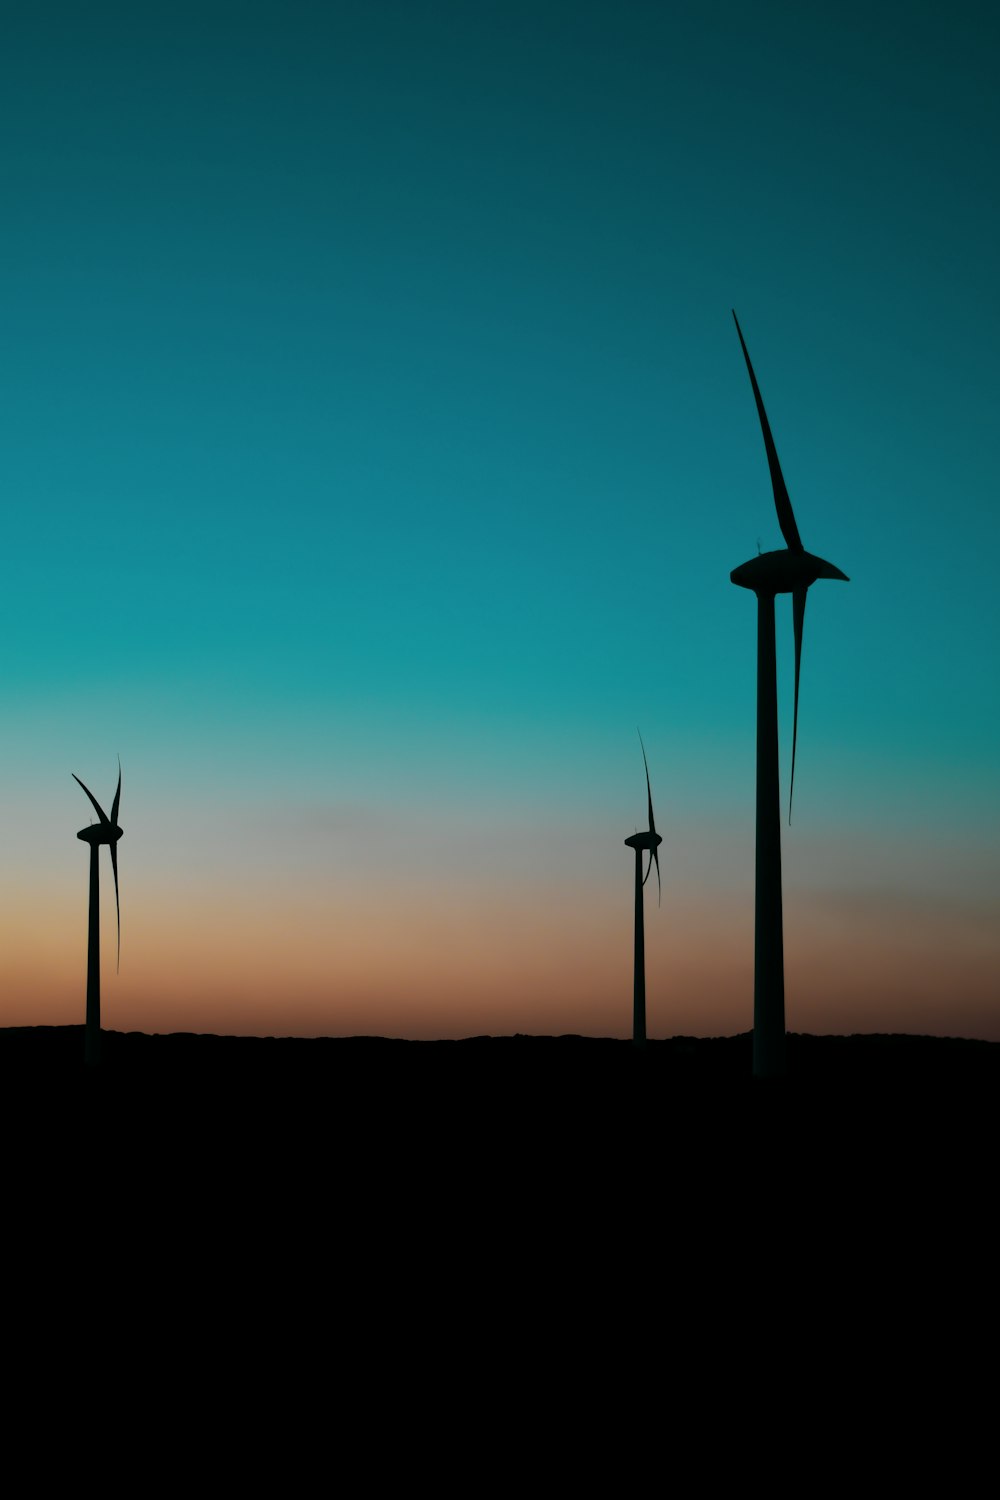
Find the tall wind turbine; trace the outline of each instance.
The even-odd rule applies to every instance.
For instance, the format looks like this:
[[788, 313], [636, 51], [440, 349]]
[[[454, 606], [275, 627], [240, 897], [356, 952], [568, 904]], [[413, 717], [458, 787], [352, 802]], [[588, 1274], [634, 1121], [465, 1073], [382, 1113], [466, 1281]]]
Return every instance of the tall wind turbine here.
[[121, 792], [121, 763], [110, 820], [86, 785], [73, 772], [73, 777], [84, 791], [98, 814], [99, 822], [79, 831], [77, 837], [90, 845], [89, 913], [85, 1046], [85, 1063], [96, 1064], [100, 1061], [101, 1032], [100, 1021], [100, 925], [98, 851], [102, 844], [109, 844], [115, 885], [116, 909], [118, 920], [118, 954], [120, 959], [120, 912], [118, 882], [117, 845], [123, 831], [117, 824]]
[[[637, 832], [624, 840], [625, 844], [635, 849], [635, 909], [634, 966], [633, 1044], [644, 1044], [646, 1039], [644, 940], [644, 912], [643, 889], [655, 859], [658, 878], [658, 898], [661, 894], [658, 847], [662, 840], [655, 829], [647, 760], [640, 734], [647, 785], [649, 829], [643, 833]], [[642, 871], [642, 855], [647, 849], [651, 854], [644, 877]]]
[[778, 744], [774, 600], [778, 593], [792, 593], [795, 663], [792, 759], [789, 798], [789, 821], [794, 780], [802, 641], [807, 590], [819, 578], [849, 581], [836, 566], [804, 550], [783, 476], [760, 391], [736, 315], [733, 311], [762, 429], [779, 525], [787, 548], [760, 554], [732, 571], [731, 582], [756, 592], [758, 609], [754, 1023], [753, 1070], [756, 1077], [777, 1077], [785, 1072], [785, 1031]]

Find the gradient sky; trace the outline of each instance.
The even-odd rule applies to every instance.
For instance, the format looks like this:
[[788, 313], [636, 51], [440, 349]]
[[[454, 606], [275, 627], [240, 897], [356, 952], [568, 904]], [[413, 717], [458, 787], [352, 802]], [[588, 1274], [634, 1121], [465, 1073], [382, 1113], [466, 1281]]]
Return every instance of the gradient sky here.
[[[805, 545], [850, 575], [811, 590], [804, 651], [794, 826], [784, 832], [787, 1024], [795, 1032], [920, 1031], [1000, 1039], [1000, 697], [997, 686], [1000, 502], [997, 7], [982, 2], [826, 5], [429, 0], [38, 3], [8, 12], [0, 56], [0, 461], [4, 793], [0, 1005], [3, 1025], [83, 1022], [89, 808], [72, 771], [109, 807], [122, 757], [122, 961], [116, 977], [110, 863], [104, 859], [104, 1025], [116, 1029], [447, 1036], [516, 1031], [630, 1034], [633, 857], [622, 840], [645, 821], [642, 727], [662, 844], [663, 901], [646, 903], [649, 1034], [732, 1034], [752, 1026], [755, 606], [728, 573], [779, 536], [758, 419], [729, 308], [741, 317]], [[783, 786], [790, 752], [791, 609], [778, 608]]]

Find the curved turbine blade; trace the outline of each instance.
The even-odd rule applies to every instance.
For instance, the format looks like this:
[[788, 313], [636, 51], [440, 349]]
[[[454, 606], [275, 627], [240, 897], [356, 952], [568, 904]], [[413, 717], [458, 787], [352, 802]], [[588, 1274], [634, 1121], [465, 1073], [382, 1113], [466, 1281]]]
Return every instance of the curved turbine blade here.
[[789, 804], [789, 825], [791, 822], [792, 800], [794, 785], [795, 763], [796, 753], [801, 655], [807, 592], [807, 587], [793, 590], [793, 615], [795, 662], [794, 708], [793, 715], [793, 741], [791, 767]]
[[648, 861], [647, 869], [642, 881], [643, 887], [648, 879], [648, 878], [652, 868], [653, 856], [654, 851], [650, 851], [649, 862]]
[[746, 345], [734, 309], [732, 312], [750, 377], [763, 435], [770, 472], [779, 526], [789, 549], [795, 552], [804, 551], [788, 493], [783, 478], [775, 446], [762, 399]]
[[647, 783], [648, 808], [649, 824], [649, 832], [655, 832], [655, 828], [648, 767], [644, 746], [640, 732], [638, 730], [643, 757]]
[[110, 844], [110, 852], [114, 878], [116, 902], [117, 932], [117, 948], [116, 971], [120, 968], [120, 912], [117, 855], [117, 840], [113, 839]]
[[654, 848], [652, 852], [652, 857], [656, 863], [658, 882], [658, 907], [661, 903], [662, 899], [662, 888], [660, 870], [658, 855], [658, 848]]
[[118, 815], [120, 803], [121, 791], [121, 767], [119, 758], [119, 774], [117, 786], [112, 805], [110, 820], [113, 826], [117, 826]]
[[102, 825], [109, 826], [109, 819], [91, 792], [75, 773], [71, 773], [73, 777], [78, 783], [87, 795], [97, 812]]

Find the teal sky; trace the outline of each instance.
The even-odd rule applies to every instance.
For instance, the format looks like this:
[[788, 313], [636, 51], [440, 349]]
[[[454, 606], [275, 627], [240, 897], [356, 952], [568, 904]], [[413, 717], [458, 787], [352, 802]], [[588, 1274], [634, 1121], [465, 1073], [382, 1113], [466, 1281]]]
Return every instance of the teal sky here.
[[[87, 858], [73, 836], [89, 812], [72, 771], [108, 806], [122, 756], [122, 974], [106, 974], [106, 1024], [138, 1028], [189, 1029], [467, 1034], [486, 1030], [627, 1032], [630, 1022], [631, 863], [620, 842], [644, 818], [641, 725], [664, 842], [664, 907], [649, 913], [652, 1033], [745, 1031], [751, 1026], [755, 609], [730, 569], [780, 544], [761, 435], [730, 308], [741, 316], [804, 543], [851, 577], [811, 591], [804, 650], [795, 826], [785, 834], [788, 1024], [792, 1030], [931, 1030], [1000, 1037], [1000, 841], [997, 557], [1000, 553], [997, 10], [985, 4], [579, 3], [460, 2], [39, 4], [8, 15], [0, 58], [0, 457], [5, 926], [0, 972], [8, 1024], [82, 1019]], [[790, 744], [791, 619], [778, 601], [783, 774]]]

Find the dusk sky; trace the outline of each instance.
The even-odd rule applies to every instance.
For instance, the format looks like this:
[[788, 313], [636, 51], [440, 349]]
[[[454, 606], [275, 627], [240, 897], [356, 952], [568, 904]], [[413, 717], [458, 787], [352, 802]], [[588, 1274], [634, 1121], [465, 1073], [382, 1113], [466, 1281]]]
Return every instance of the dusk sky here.
[[[996, 84], [1000, 13], [992, 4], [661, 0], [415, 0], [36, 3], [6, 9], [0, 56], [0, 457], [4, 835], [1, 851], [0, 1025], [84, 1022], [89, 805], [71, 772], [109, 809], [121, 756], [121, 969], [114, 974], [114, 889], [103, 851], [103, 1025], [118, 1030], [431, 1037], [521, 1033], [631, 1034], [633, 857], [622, 841], [646, 820], [641, 728], [661, 835], [662, 906], [646, 886], [648, 1034], [728, 1035], [752, 1028], [756, 607], [730, 570], [781, 545], [758, 418], [730, 308], [740, 315], [804, 544], [850, 576], [811, 589], [804, 641], [794, 821], [783, 829], [787, 1027], [796, 1032], [904, 1031], [1000, 1039], [1000, 590], [1000, 108]], [[791, 748], [792, 605], [777, 605], [783, 801]]]

